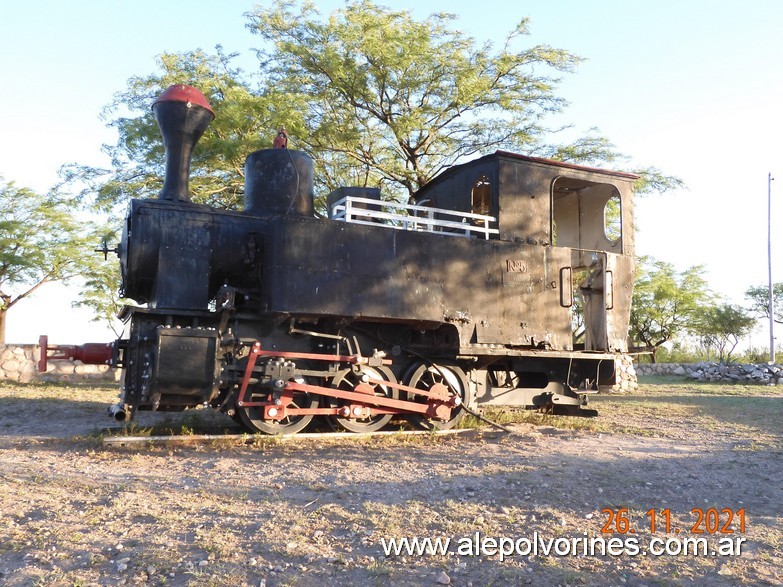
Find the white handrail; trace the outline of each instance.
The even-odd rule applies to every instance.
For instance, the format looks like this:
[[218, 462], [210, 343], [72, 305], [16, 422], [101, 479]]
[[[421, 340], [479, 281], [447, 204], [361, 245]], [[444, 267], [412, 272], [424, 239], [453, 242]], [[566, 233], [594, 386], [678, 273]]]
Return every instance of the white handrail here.
[[[498, 228], [490, 228], [490, 223], [496, 223], [497, 219], [491, 216], [423, 206], [382, 201], [366, 198], [347, 196], [333, 203], [330, 215], [331, 219], [355, 224], [378, 225], [378, 221], [384, 221], [383, 225], [394, 229], [434, 232], [440, 232], [444, 234], [469, 238], [483, 235], [484, 239], [489, 239], [491, 234], [499, 234]], [[369, 208], [357, 208], [353, 204], [366, 204]], [[452, 220], [443, 219], [443, 216], [455, 218]], [[383, 209], [401, 210], [388, 212]], [[418, 215], [424, 212], [425, 216]]]

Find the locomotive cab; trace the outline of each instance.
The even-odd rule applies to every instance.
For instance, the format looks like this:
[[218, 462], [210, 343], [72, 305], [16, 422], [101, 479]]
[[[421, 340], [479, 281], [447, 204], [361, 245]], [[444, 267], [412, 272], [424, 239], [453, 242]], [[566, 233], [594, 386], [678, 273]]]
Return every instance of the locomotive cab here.
[[[497, 219], [498, 235], [491, 237], [502, 241], [500, 267], [486, 267], [502, 281], [505, 297], [518, 300], [523, 316], [506, 305], [499, 312], [505, 317], [518, 315], [520, 331], [529, 330], [528, 341], [545, 341], [549, 349], [625, 352], [627, 325], [630, 313], [630, 285], [633, 279], [633, 182], [639, 177], [630, 174], [585, 167], [499, 151], [446, 171], [417, 193], [417, 201], [427, 201], [436, 206], [458, 210], [486, 212]], [[476, 330], [477, 342], [500, 343], [511, 335], [507, 329], [494, 335]], [[573, 330], [583, 331], [584, 342], [574, 342]], [[488, 319], [482, 329], [487, 330]]]

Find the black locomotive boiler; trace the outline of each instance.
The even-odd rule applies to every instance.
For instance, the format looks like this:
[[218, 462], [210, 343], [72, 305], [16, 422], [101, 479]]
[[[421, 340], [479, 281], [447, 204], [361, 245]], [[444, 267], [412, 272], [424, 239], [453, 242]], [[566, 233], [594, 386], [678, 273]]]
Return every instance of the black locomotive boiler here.
[[[312, 161], [302, 152], [282, 148], [251, 152], [245, 166], [245, 210], [220, 210], [190, 202], [188, 179], [191, 151], [214, 115], [204, 95], [190, 86], [172, 86], [153, 105], [167, 151], [165, 184], [158, 198], [131, 201], [118, 251], [124, 295], [140, 305], [123, 309], [127, 337], [111, 345], [112, 365], [124, 369], [121, 399], [110, 411], [120, 421], [142, 410], [177, 411], [204, 405], [226, 412], [251, 430], [273, 434], [296, 433], [318, 416], [337, 426], [355, 432], [376, 431], [400, 415], [421, 427], [446, 429], [456, 424], [467, 407], [501, 405], [582, 414], [589, 395], [615, 384], [615, 355], [626, 350], [633, 272], [633, 175], [572, 165], [499, 151], [447, 170], [418, 191], [410, 205], [381, 201], [378, 189], [350, 187], [329, 194], [329, 219], [314, 215]], [[575, 315], [583, 320], [584, 341], [574, 343]]]

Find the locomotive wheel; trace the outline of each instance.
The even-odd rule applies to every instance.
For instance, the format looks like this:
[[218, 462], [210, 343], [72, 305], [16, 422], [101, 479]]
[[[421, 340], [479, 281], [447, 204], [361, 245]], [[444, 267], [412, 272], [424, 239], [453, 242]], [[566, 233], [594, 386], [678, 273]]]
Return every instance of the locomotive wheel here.
[[[237, 413], [243, 425], [253, 431], [273, 435], [284, 435], [297, 433], [304, 429], [313, 419], [314, 415], [305, 415], [291, 416], [278, 420], [263, 420], [264, 408], [260, 406], [251, 406], [249, 407], [237, 407]], [[296, 392], [289, 407], [308, 408], [317, 408], [319, 403], [318, 396], [302, 392]], [[254, 393], [251, 397], [253, 401], [265, 400], [269, 398], [269, 394]]]
[[[340, 371], [332, 380], [332, 387], [352, 392], [358, 384], [362, 382], [362, 375], [366, 375], [372, 379], [388, 381], [396, 384], [396, 379], [392, 371], [386, 367], [368, 367], [364, 366], [359, 374], [350, 369]], [[334, 428], [338, 426], [355, 433], [366, 433], [378, 431], [386, 425], [392, 418], [394, 414], [378, 414], [364, 419], [353, 419], [336, 416], [329, 416], [329, 423]], [[376, 396], [383, 396], [395, 399], [399, 399], [399, 389], [379, 384], [372, 384]], [[350, 404], [348, 401], [335, 398], [326, 398], [328, 407], [337, 407]]]
[[[452, 394], [456, 393], [463, 403], [469, 403], [469, 388], [467, 379], [463, 370], [456, 365], [442, 365], [419, 363], [415, 363], [408, 371], [405, 377], [405, 381], [407, 386], [428, 391], [434, 384], [442, 384], [447, 386]], [[430, 419], [418, 414], [407, 415], [407, 419], [415, 426], [427, 430], [447, 430], [453, 428], [465, 415], [465, 411], [460, 404], [451, 410], [451, 414], [447, 420]], [[416, 396], [409, 399], [426, 404], [426, 398], [422, 396]]]

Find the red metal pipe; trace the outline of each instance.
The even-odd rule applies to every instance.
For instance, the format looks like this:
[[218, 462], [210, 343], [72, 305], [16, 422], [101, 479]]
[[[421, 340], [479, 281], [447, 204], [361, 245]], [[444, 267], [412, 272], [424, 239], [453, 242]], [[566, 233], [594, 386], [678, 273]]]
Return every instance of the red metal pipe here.
[[38, 364], [38, 372], [46, 372], [49, 360], [64, 360], [79, 361], [84, 364], [110, 365], [113, 357], [113, 343], [87, 343], [80, 345], [49, 345], [48, 340], [48, 336], [42, 334], [39, 338], [40, 356]]

